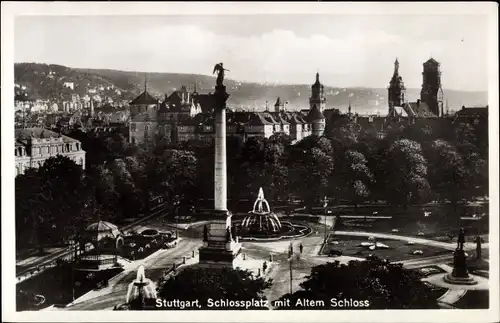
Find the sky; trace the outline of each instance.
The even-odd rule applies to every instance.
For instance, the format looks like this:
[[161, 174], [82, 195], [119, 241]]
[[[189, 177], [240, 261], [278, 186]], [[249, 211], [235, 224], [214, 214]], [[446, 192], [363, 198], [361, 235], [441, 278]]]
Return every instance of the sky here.
[[447, 89], [481, 91], [488, 90], [488, 54], [489, 50], [488, 17], [480, 14], [385, 15], [319, 14], [263, 14], [255, 15], [93, 16], [18, 16], [14, 22], [14, 62], [30, 62], [54, 64], [83, 68], [100, 68], [147, 72], [161, 72], [203, 74], [210, 75], [216, 62], [222, 62], [229, 71], [226, 77], [242, 81], [296, 84], [312, 84], [318, 70], [323, 84], [338, 87], [364, 87], [383, 88], [387, 86], [393, 72], [395, 58], [400, 62], [400, 73], [408, 88], [420, 88], [422, 81], [422, 63], [432, 57], [441, 63], [443, 87]]

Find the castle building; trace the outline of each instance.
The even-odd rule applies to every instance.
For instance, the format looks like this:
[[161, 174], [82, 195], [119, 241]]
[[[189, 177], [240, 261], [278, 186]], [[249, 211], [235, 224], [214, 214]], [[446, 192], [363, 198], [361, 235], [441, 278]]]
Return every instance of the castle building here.
[[144, 142], [152, 139], [157, 131], [158, 121], [159, 103], [157, 99], [147, 92], [147, 84], [145, 83], [144, 91], [135, 99], [129, 103], [130, 110], [129, 139], [131, 143]]
[[43, 128], [24, 128], [20, 129], [15, 129], [15, 158], [16, 176], [24, 173], [27, 168], [37, 168], [43, 165], [46, 159], [60, 155], [68, 157], [84, 169], [86, 152], [82, 148], [80, 141], [74, 139]]
[[[183, 85], [180, 90], [173, 92], [170, 96], [166, 96], [161, 104], [145, 90], [140, 96], [130, 103], [131, 118], [129, 128], [130, 143], [141, 143], [153, 139], [157, 136], [171, 142], [181, 142], [189, 140], [198, 140], [208, 142], [212, 141], [214, 137], [213, 116], [214, 99], [212, 94], [197, 94], [196, 87], [192, 93]], [[260, 136], [268, 138], [274, 135], [281, 134], [289, 135], [294, 143], [312, 134], [322, 137], [325, 127], [325, 117], [323, 112], [326, 106], [326, 99], [324, 93], [324, 87], [319, 80], [319, 74], [316, 74], [316, 81], [312, 86], [312, 94], [310, 100], [311, 109], [307, 111], [307, 115], [301, 112], [286, 111], [285, 106], [287, 102], [282, 101], [280, 97], [277, 98], [274, 111], [270, 112], [267, 107], [264, 112], [251, 112], [247, 111], [239, 112], [228, 110], [227, 115], [227, 136], [240, 136], [244, 141], [250, 137]]]
[[423, 64], [423, 74], [422, 72], [423, 79], [421, 92], [420, 97], [420, 101], [426, 104], [429, 108], [432, 113], [436, 116], [443, 116], [443, 93], [441, 85], [441, 76], [440, 65], [437, 61], [431, 58]]

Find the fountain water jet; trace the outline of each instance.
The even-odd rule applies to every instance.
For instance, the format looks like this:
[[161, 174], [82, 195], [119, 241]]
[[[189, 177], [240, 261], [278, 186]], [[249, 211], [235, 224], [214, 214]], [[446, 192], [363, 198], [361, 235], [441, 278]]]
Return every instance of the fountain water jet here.
[[242, 222], [241, 225], [242, 230], [252, 232], [265, 233], [276, 233], [280, 231], [282, 227], [281, 223], [277, 215], [271, 212], [268, 201], [264, 197], [264, 193], [262, 187], [259, 190], [258, 196], [253, 206], [253, 210], [249, 212], [251, 215], [246, 216]]
[[135, 280], [129, 284], [126, 299], [126, 303], [130, 305], [132, 309], [143, 309], [148, 301], [156, 299], [156, 292], [155, 287], [151, 279], [146, 278], [144, 265], [140, 265], [137, 271], [137, 275]]

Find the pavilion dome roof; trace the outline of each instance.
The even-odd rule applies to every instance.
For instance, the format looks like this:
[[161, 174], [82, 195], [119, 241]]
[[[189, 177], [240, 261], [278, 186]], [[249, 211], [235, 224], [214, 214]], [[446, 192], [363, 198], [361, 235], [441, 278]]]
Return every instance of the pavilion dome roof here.
[[120, 231], [117, 226], [109, 222], [103, 221], [99, 221], [89, 225], [85, 230], [86, 235], [93, 239], [98, 241], [106, 237], [114, 239], [120, 235]]

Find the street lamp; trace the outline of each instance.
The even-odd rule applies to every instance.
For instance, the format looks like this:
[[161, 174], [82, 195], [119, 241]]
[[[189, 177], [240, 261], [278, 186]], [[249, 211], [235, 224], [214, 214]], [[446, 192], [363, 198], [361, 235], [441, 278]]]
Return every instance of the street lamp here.
[[328, 200], [326, 196], [325, 196], [323, 200], [324, 204], [323, 206], [324, 208], [324, 243], [326, 243], [327, 239], [327, 221], [326, 223], [327, 216], [327, 212]]
[[292, 289], [293, 276], [292, 272], [292, 268], [293, 250], [293, 244], [294, 243], [290, 242], [288, 256], [289, 254], [289, 262], [290, 280], [290, 295], [291, 295], [293, 290]]
[[178, 194], [174, 198], [174, 208], [175, 206], [174, 212], [176, 220], [176, 232], [175, 237], [177, 240], [178, 236], [178, 212], [180, 201]]

